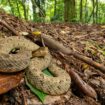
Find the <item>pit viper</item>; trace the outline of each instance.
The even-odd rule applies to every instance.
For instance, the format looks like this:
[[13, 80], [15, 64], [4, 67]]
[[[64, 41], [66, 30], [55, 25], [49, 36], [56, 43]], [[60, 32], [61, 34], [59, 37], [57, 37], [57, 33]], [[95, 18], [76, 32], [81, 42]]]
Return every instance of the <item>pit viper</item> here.
[[[22, 36], [12, 36], [8, 37], [0, 39], [0, 72], [10, 73], [13, 72], [18, 72], [25, 69], [26, 73], [26, 77], [29, 83], [31, 84], [38, 89], [44, 92], [45, 93], [52, 95], [58, 95], [66, 93], [70, 87], [71, 81], [71, 79], [68, 73], [60, 67], [54, 62], [52, 57], [49, 51], [48, 52], [45, 56], [36, 57], [32, 57], [32, 53], [33, 51], [37, 51], [40, 47], [40, 46]], [[42, 71], [47, 68], [49, 69], [49, 70], [53, 75], [53, 77], [47, 75], [42, 72]], [[19, 48], [19, 51], [15, 54], [11, 53], [12, 49], [14, 49], [15, 48]]]

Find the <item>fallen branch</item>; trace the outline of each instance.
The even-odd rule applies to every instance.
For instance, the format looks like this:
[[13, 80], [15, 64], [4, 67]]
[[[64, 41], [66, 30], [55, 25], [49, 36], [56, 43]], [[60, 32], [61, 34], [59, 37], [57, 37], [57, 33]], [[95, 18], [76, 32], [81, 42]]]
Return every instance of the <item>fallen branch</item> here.
[[92, 59], [82, 55], [80, 53], [72, 52], [72, 55], [76, 58], [94, 67], [95, 68], [101, 70], [104, 74], [105, 72], [105, 66], [94, 61]]
[[[69, 59], [65, 57], [65, 55], [63, 53], [59, 52], [57, 53], [61, 56], [59, 57], [64, 59], [65, 60], [67, 61], [65, 62], [69, 62]], [[96, 71], [104, 80], [105, 78], [105, 74], [100, 71], [99, 71], [95, 69], [95, 73]], [[77, 73], [83, 77], [83, 74], [79, 73], [81, 72], [76, 71]]]
[[72, 78], [72, 79], [82, 92], [86, 94], [86, 95], [95, 99], [97, 99], [97, 94], [94, 89], [85, 82], [84, 82], [80, 76], [73, 70], [75, 69], [73, 69], [69, 70], [70, 77]]
[[71, 54], [71, 50], [70, 49], [65, 47], [66, 46], [62, 46], [64, 45], [62, 44], [57, 41], [52, 38], [54, 37], [50, 37], [52, 36], [42, 34], [41, 36], [43, 39], [45, 44], [52, 49], [56, 51], [59, 51], [66, 54]]
[[96, 68], [97, 69], [101, 70], [104, 74], [105, 72], [105, 66], [94, 61], [92, 59], [85, 56], [77, 52], [72, 51], [68, 48], [67, 48], [64, 46], [62, 46], [64, 45], [55, 40], [50, 36], [46, 35], [43, 34], [42, 37], [44, 41], [45, 44], [49, 47], [56, 51], [62, 52], [62, 53], [66, 54], [71, 55], [80, 60]]

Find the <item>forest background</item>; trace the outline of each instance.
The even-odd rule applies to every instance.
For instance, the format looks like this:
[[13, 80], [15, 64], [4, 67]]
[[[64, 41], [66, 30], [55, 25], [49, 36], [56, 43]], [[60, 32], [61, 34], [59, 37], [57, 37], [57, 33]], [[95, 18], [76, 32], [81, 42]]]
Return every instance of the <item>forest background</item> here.
[[105, 22], [105, 0], [0, 0], [0, 8], [2, 8], [1, 10], [3, 9], [9, 13], [10, 13], [20, 18], [27, 20], [31, 20], [37, 22], [65, 22], [82, 23], [89, 23], [89, 24], [93, 23], [100, 24], [104, 24]]

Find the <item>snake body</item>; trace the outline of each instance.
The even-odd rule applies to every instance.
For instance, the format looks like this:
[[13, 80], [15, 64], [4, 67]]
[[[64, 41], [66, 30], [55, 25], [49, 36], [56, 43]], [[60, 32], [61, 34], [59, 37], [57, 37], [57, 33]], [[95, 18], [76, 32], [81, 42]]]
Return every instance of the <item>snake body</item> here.
[[[22, 70], [26, 68], [27, 67], [26, 71], [26, 75], [27, 79], [32, 85], [40, 90], [41, 90], [46, 93], [52, 95], [59, 95], [64, 93], [67, 92], [70, 86], [71, 80], [69, 74], [64, 70], [58, 66], [53, 62], [52, 57], [49, 51], [45, 56], [41, 57], [35, 57], [31, 59], [32, 55], [32, 51], [38, 50], [39, 48], [40, 47], [36, 44], [27, 39], [22, 36], [13, 36], [11, 37], [4, 38], [0, 40], [0, 72], [6, 72], [8, 73], [13, 72], [17, 72]], [[53, 77], [49, 76], [45, 74], [42, 72], [45, 68], [49, 68], [50, 72], [55, 76]], [[10, 54], [10, 51], [14, 48], [20, 48], [20, 51], [18, 53], [14, 54]]]
[[[17, 36], [14, 36], [10, 37], [2, 38], [0, 41], [0, 72], [16, 72], [20, 71], [24, 69], [29, 65], [30, 59], [32, 56], [32, 51], [35, 50], [36, 50], [40, 47], [38, 46], [29, 40], [28, 40], [21, 36], [22, 37]], [[10, 52], [13, 48], [19, 48], [22, 49], [18, 52], [20, 53], [14, 54], [9, 54]]]

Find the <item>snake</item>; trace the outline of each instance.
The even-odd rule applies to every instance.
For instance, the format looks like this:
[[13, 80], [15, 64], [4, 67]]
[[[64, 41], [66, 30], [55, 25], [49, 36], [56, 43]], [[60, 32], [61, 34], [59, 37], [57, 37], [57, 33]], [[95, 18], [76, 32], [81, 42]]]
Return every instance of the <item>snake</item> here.
[[[19, 72], [20, 71], [25, 70], [26, 74], [26, 77], [29, 83], [34, 87], [35, 87], [40, 90], [47, 94], [52, 95], [60, 95], [65, 93], [69, 90], [71, 82], [71, 79], [68, 73], [54, 62], [53, 58], [49, 50], [44, 56], [40, 56], [32, 57], [32, 52], [34, 51], [38, 51], [40, 48], [40, 46], [31, 41], [32, 40], [27, 39], [23, 36], [9, 36], [11, 37], [1, 38], [0, 41], [0, 72], [7, 73]], [[47, 68], [53, 75], [54, 76], [49, 76], [44, 73], [43, 72], [44, 68], [45, 70]], [[12, 49], [14, 49], [15, 48], [19, 48], [19, 51], [15, 54], [11, 53]]]

